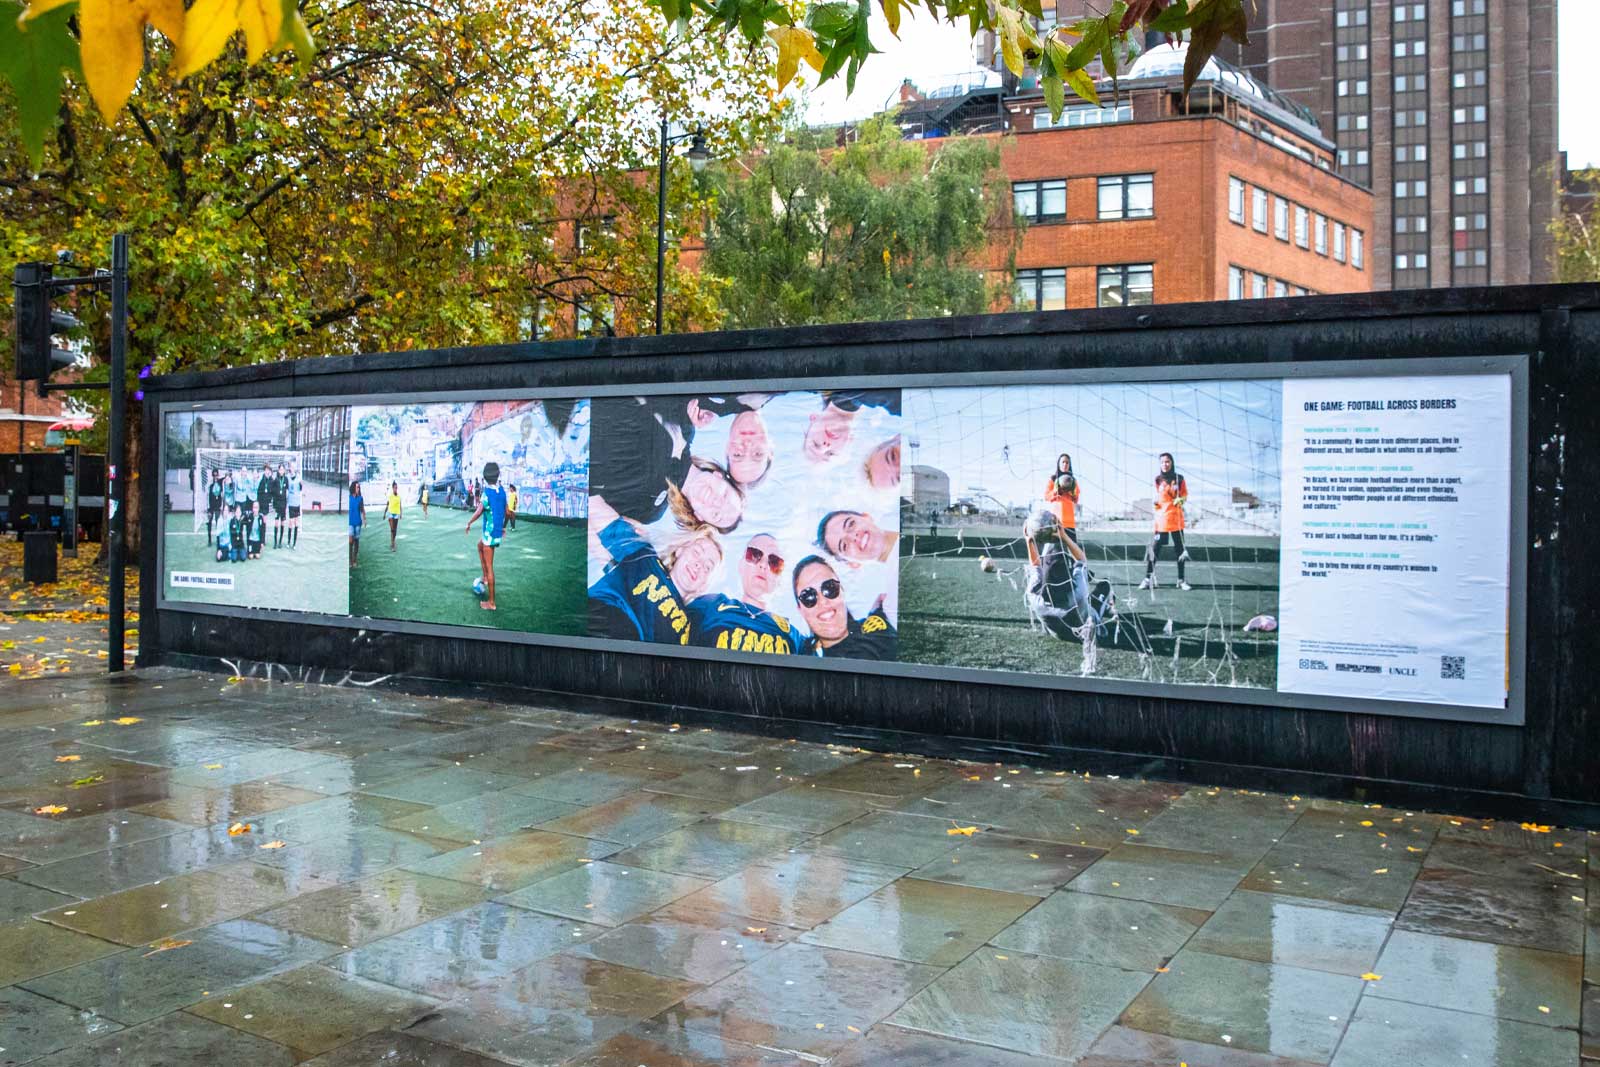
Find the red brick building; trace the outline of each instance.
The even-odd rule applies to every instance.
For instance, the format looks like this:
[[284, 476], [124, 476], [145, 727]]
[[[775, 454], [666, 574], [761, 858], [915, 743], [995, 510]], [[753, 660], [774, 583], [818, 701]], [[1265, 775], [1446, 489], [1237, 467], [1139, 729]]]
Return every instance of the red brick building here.
[[[44, 448], [47, 427], [66, 417], [65, 403], [60, 393], [54, 393], [42, 398], [37, 395], [34, 382], [21, 383], [14, 378], [15, 364], [13, 354], [5, 351], [0, 376], [0, 452], [34, 451]], [[3, 338], [9, 348], [10, 337], [8, 333]]]
[[1367, 251], [1373, 212], [1371, 193], [1334, 170], [1335, 148], [1305, 113], [1237, 71], [1218, 65], [1195, 88], [1186, 104], [1180, 95], [1182, 51], [1162, 47], [1145, 56], [1116, 90], [1103, 83], [1108, 106], [1073, 105], [1053, 124], [1040, 95], [1028, 91], [1005, 100], [1010, 131], [1001, 166], [1011, 183], [1017, 212], [1029, 221], [1016, 259], [1018, 307], [1053, 309], [1365, 291], [1373, 286]]

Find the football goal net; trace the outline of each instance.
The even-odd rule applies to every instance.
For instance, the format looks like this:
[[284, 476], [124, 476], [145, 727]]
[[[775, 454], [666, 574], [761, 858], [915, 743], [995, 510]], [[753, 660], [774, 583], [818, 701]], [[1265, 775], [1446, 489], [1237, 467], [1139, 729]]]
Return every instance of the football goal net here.
[[220, 476], [224, 485], [224, 508], [230, 501], [236, 503], [259, 498], [259, 484], [264, 474], [264, 466], [271, 465], [275, 472], [284, 464], [293, 478], [301, 477], [301, 452], [297, 450], [232, 449], [200, 448], [195, 451], [194, 530], [199, 531], [205, 528], [209, 497], [209, 486], [215, 476]]

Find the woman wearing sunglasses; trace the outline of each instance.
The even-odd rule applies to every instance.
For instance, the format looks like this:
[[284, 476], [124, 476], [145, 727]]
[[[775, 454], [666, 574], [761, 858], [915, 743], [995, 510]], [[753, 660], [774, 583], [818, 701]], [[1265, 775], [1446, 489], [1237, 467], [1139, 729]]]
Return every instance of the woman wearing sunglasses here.
[[589, 588], [589, 635], [594, 636], [674, 644], [689, 644], [691, 629], [684, 605], [708, 589], [722, 563], [723, 553], [712, 530], [703, 527], [686, 535], [661, 553], [626, 519], [601, 503], [598, 516], [591, 500], [591, 529], [597, 520], [602, 523], [597, 535], [600, 544], [613, 560], [606, 573]]
[[864, 619], [856, 620], [849, 613], [842, 584], [833, 566], [820, 556], [813, 555], [801, 560], [793, 572], [793, 590], [800, 612], [812, 634], [801, 645], [800, 654], [827, 657], [837, 656], [873, 660], [892, 660], [896, 658], [897, 633], [885, 614], [880, 600]]
[[787, 619], [767, 609], [767, 602], [773, 593], [785, 566], [777, 541], [770, 534], [758, 533], [748, 541], [738, 564], [742, 599], [735, 599], [719, 593], [700, 596], [688, 605], [692, 644], [729, 650], [775, 654], [790, 654], [797, 651], [798, 638]]

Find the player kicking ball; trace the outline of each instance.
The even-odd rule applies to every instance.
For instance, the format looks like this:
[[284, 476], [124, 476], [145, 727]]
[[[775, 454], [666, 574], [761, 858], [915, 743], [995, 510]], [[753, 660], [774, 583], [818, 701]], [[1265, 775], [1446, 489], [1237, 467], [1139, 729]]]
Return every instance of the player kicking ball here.
[[482, 574], [474, 583], [474, 591], [481, 597], [480, 608], [496, 611], [495, 591], [494, 553], [504, 534], [508, 501], [506, 490], [498, 484], [499, 470], [498, 464], [491, 461], [483, 469], [483, 484], [477, 495], [477, 505], [466, 525], [468, 533], [481, 515], [483, 523], [478, 549]]

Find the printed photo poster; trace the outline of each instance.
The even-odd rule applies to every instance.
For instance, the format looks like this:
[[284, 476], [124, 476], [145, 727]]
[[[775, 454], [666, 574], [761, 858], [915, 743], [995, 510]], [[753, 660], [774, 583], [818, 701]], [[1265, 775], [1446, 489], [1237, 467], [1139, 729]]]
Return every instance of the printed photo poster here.
[[1508, 693], [1511, 487], [1511, 379], [1498, 375], [1336, 378], [1286, 381], [1283, 479], [1285, 504], [1280, 691], [1504, 708]]
[[347, 478], [357, 504], [347, 509], [350, 614], [365, 617], [500, 628], [531, 633], [582, 635], [586, 628], [584, 545], [587, 508], [590, 407], [588, 400], [503, 399], [473, 402], [397, 404], [353, 407]]
[[168, 600], [343, 615], [347, 613], [345, 510], [347, 499], [345, 468], [349, 447], [349, 408], [328, 406], [166, 412], [163, 425], [162, 586]]
[[897, 658], [901, 472], [901, 395], [898, 389], [845, 389], [782, 393], [628, 396], [594, 399], [588, 501], [588, 630], [589, 636], [783, 656], [891, 660]]
[[906, 389], [904, 396], [908, 461], [902, 482], [900, 659], [904, 662], [1122, 680], [1272, 689], [1276, 670], [1280, 521], [1281, 382], [1274, 379]]

